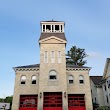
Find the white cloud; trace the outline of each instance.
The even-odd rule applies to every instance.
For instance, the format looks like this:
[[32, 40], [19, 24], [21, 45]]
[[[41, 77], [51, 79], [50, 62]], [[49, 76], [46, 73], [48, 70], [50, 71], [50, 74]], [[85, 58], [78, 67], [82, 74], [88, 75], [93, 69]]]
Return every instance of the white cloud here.
[[102, 54], [97, 52], [88, 52], [87, 55], [88, 53], [88, 58], [101, 58], [102, 56]]

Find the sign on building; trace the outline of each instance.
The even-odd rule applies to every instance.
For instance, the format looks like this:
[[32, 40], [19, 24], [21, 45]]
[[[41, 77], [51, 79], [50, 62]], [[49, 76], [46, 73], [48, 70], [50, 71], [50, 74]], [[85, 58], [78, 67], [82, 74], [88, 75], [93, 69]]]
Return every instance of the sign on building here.
[[3, 109], [7, 110], [10, 109], [10, 103], [0, 103], [0, 110], [5, 110]]

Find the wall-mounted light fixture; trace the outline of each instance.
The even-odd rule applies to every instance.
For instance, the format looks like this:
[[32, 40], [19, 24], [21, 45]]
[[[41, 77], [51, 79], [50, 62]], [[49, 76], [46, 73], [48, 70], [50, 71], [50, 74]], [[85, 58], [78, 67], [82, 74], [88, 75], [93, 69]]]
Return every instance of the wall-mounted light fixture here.
[[64, 96], [66, 99], [66, 92], [64, 92]]
[[40, 94], [40, 98], [42, 98], [42, 93], [40, 92], [39, 96]]

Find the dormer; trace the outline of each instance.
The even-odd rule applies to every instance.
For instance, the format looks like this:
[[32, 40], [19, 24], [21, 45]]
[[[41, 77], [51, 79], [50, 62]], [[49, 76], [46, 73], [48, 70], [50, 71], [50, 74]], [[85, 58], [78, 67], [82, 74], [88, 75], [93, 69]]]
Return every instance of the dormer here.
[[64, 33], [64, 27], [65, 23], [61, 21], [56, 21], [50, 20], [52, 21], [42, 21], [41, 24], [41, 32], [44, 33]]

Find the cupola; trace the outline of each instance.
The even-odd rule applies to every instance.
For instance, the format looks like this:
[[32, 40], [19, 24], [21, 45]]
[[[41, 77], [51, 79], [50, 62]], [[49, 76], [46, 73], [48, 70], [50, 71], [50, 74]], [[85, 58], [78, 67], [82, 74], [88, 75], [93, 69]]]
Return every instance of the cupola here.
[[41, 21], [41, 32], [44, 33], [64, 33], [64, 27], [65, 23], [61, 21], [56, 21], [52, 20], [50, 21]]

